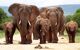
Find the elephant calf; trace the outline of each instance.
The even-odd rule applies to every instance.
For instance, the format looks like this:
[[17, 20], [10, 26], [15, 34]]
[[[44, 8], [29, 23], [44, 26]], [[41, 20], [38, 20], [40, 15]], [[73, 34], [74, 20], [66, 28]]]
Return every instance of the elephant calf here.
[[66, 26], [66, 30], [68, 34], [69, 39], [69, 43], [75, 43], [75, 37], [76, 31], [78, 27], [78, 24], [76, 22], [72, 21], [71, 21], [67, 23]]
[[51, 26], [50, 22], [46, 17], [45, 19], [40, 16], [39, 17], [38, 15], [37, 20], [35, 24], [35, 28], [37, 33], [38, 33], [40, 40], [40, 44], [46, 43], [46, 40], [50, 41], [49, 40], [49, 34], [50, 26]]
[[11, 22], [6, 22], [5, 24], [4, 22], [4, 27], [5, 35], [6, 43], [8, 44], [12, 44], [13, 42], [13, 35], [15, 31], [15, 25]]

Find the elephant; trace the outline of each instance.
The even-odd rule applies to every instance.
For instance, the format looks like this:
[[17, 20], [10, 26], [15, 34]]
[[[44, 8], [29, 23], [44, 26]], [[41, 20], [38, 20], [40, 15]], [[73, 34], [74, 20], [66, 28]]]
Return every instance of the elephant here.
[[78, 27], [78, 26], [77, 22], [70, 20], [72, 21], [67, 22], [65, 28], [66, 26], [66, 31], [68, 35], [69, 39], [69, 43], [75, 43], [75, 37]]
[[13, 22], [16, 26], [20, 33], [21, 37], [21, 42], [19, 43], [24, 44], [28, 44], [32, 43], [32, 38], [31, 38], [33, 30], [33, 26], [34, 26], [35, 19], [39, 12], [37, 6], [33, 5], [28, 5], [16, 3], [15, 3], [11, 5], [8, 10], [13, 16]]
[[61, 31], [64, 25], [64, 13], [61, 7], [53, 6], [55, 7], [48, 8], [49, 10], [47, 12], [47, 18], [50, 20], [51, 24], [51, 34], [53, 35], [49, 36], [52, 38], [51, 42], [53, 43], [57, 43], [58, 41], [57, 33]]
[[40, 40], [40, 44], [45, 44], [47, 40], [49, 42], [50, 37], [49, 39], [49, 37], [51, 24], [49, 19], [45, 18], [44, 18], [39, 15], [37, 18], [37, 20], [35, 24], [35, 28], [34, 26], [35, 30], [39, 36]]
[[5, 32], [5, 36], [6, 44], [13, 44], [13, 36], [16, 28], [14, 24], [12, 23], [14, 22], [5, 22], [3, 26], [3, 28]]
[[58, 41], [57, 33], [61, 31], [62, 31], [62, 28], [63, 30], [65, 19], [64, 21], [65, 16], [64, 18], [64, 13], [61, 7], [53, 6], [54, 7], [49, 8], [51, 7], [44, 7], [40, 9], [40, 15], [42, 18], [46, 18], [50, 20], [51, 24], [51, 33], [49, 34], [52, 34], [48, 37], [50, 37], [50, 41], [48, 42], [53, 43], [57, 43]]
[[[40, 13], [39, 16], [42, 18], [46, 18], [47, 13], [46, 15], [48, 9], [46, 7], [42, 7], [44, 8], [39, 9]], [[36, 40], [40, 39], [39, 38], [39, 34], [35, 31], [35, 27], [34, 30], [34, 35], [33, 33], [34, 37], [32, 37]]]

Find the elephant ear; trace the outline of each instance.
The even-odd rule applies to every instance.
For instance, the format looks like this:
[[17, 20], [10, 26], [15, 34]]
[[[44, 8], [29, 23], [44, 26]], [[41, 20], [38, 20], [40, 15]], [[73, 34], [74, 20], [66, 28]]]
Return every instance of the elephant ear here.
[[46, 7], [44, 7], [40, 9], [40, 13], [44, 12], [45, 10], [47, 13], [48, 8]]
[[74, 22], [76, 27], [75, 29], [77, 30], [78, 29], [78, 25], [77, 22]]
[[15, 3], [11, 5], [8, 10], [13, 16], [16, 10], [17, 13], [18, 7], [20, 4], [16, 3]]
[[34, 5], [30, 5], [30, 9], [31, 8], [33, 14], [37, 16], [38, 16], [40, 12], [39, 13], [39, 8], [38, 7]]
[[69, 26], [68, 28], [69, 23], [70, 22], [66, 23], [65, 28], [67, 28], [65, 29], [69, 31]]
[[59, 9], [64, 15], [64, 12], [62, 8], [61, 7], [57, 7], [58, 11]]

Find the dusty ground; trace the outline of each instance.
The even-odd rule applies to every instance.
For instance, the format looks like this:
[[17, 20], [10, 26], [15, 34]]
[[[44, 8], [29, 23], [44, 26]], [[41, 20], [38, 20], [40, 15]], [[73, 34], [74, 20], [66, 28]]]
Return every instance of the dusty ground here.
[[65, 39], [61, 39], [62, 37], [62, 36], [58, 38], [60, 39], [59, 40], [57, 44], [55, 43], [50, 43], [44, 44], [40, 44], [42, 47], [42, 49], [35, 49], [35, 45], [36, 47], [39, 43], [39, 40], [33, 40], [32, 44], [28, 44], [22, 45], [23, 44], [18, 44], [19, 41], [20, 43], [20, 35], [18, 34], [19, 35], [15, 35], [14, 38], [14, 44], [5, 45], [4, 42], [5, 44], [5, 38], [0, 39], [0, 44], [1, 42], [0, 46], [0, 50], [80, 50], [80, 43], [68, 43], [68, 39], [63, 36], [63, 38]]

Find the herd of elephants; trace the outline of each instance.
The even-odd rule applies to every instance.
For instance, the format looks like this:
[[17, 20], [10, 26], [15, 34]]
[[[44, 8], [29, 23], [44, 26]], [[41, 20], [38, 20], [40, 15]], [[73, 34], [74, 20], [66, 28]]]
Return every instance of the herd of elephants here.
[[46, 7], [38, 8], [37, 6], [33, 5], [29, 5], [17, 3], [15, 3], [11, 5], [8, 10], [12, 15], [13, 17], [11, 22], [8, 22], [4, 23], [5, 37], [6, 43], [9, 44], [13, 44], [13, 36], [15, 32], [15, 31], [17, 28], [20, 33], [21, 39], [20, 45], [21, 44], [31, 44], [32, 42], [32, 33], [33, 35], [33, 39], [38, 40], [36, 39], [40, 39], [40, 44], [42, 44], [46, 43], [47, 40], [48, 42], [49, 43], [57, 43], [58, 41], [57, 33], [59, 32], [60, 35], [63, 35], [64, 30], [66, 29], [69, 39], [69, 43], [74, 43], [75, 41], [75, 37], [76, 31], [78, 27], [78, 24], [74, 21], [72, 21], [65, 23], [65, 19], [64, 12], [62, 8], [58, 6]]

